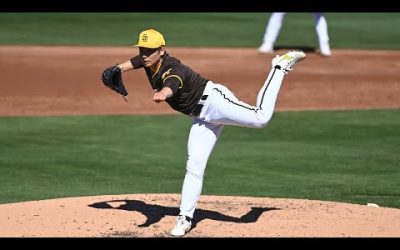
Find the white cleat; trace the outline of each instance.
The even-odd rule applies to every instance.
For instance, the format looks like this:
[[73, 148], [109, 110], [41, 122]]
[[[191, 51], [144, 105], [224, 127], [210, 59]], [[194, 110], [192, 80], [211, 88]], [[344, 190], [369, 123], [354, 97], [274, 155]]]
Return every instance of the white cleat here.
[[273, 54], [274, 52], [273, 46], [272, 44], [264, 43], [258, 48], [258, 52], [264, 54]]
[[274, 68], [278, 68], [282, 70], [286, 74], [293, 69], [293, 66], [297, 63], [305, 59], [306, 55], [303, 51], [289, 51], [289, 52], [281, 56], [277, 55], [276, 57], [272, 59], [272, 65]]
[[331, 52], [330, 48], [329, 43], [320, 43], [320, 52], [322, 56], [326, 56], [327, 57], [331, 56]]
[[171, 231], [170, 234], [173, 236], [184, 236], [186, 233], [190, 231], [191, 227], [191, 221], [188, 221], [184, 215], [179, 215], [176, 221], [176, 223], [174, 227]]

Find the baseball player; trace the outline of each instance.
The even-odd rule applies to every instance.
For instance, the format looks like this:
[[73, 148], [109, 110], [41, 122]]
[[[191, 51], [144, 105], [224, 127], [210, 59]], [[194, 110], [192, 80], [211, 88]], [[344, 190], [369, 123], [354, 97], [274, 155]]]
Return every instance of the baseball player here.
[[166, 101], [173, 109], [193, 118], [188, 140], [188, 156], [186, 166], [186, 172], [182, 188], [180, 210], [176, 223], [171, 232], [172, 236], [184, 236], [191, 228], [191, 221], [202, 190], [203, 178], [207, 162], [224, 125], [232, 125], [255, 128], [263, 128], [270, 120], [274, 110], [276, 100], [284, 77], [293, 67], [297, 63], [307, 56], [301, 51], [291, 51], [281, 56], [276, 56], [272, 61], [272, 68], [266, 80], [259, 91], [256, 106], [252, 106], [237, 99], [233, 93], [225, 86], [205, 78], [167, 53], [163, 35], [154, 29], [149, 29], [140, 33], [138, 43], [133, 47], [138, 47], [139, 55], [133, 57], [125, 62], [115, 65], [122, 73], [133, 69], [144, 68], [151, 86], [155, 91], [153, 99], [157, 103]]
[[[276, 40], [278, 36], [286, 13], [282, 12], [276, 12], [271, 14], [264, 34], [263, 41], [262, 45], [257, 49], [261, 53], [274, 53], [274, 49], [273, 47]], [[328, 28], [327, 24], [326, 19], [322, 13], [312, 13], [314, 18], [316, 32], [318, 36], [319, 42], [319, 46], [321, 55], [326, 56], [331, 56], [331, 52], [329, 43]]]

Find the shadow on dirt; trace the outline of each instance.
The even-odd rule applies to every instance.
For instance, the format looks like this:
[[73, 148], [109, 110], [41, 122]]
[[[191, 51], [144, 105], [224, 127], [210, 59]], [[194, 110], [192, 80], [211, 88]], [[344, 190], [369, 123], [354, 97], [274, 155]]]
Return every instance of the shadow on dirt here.
[[277, 50], [301, 50], [306, 53], [316, 53], [317, 51], [318, 50], [314, 47], [306, 46], [285, 45], [281, 45], [283, 46], [274, 46], [274, 49]]
[[[90, 207], [102, 209], [119, 209], [129, 211], [136, 211], [142, 214], [147, 218], [145, 223], [137, 226], [141, 227], [147, 227], [151, 225], [160, 221], [163, 217], [168, 216], [177, 216], [180, 212], [179, 208], [175, 207], [169, 207], [151, 204], [148, 204], [142, 201], [136, 200], [110, 200], [112, 201], [107, 201], [95, 203], [88, 205]], [[209, 219], [219, 221], [231, 222], [240, 223], [251, 223], [256, 222], [263, 212], [274, 210], [278, 210], [278, 208], [258, 207], [251, 207], [251, 210], [247, 213], [238, 218], [222, 214], [218, 212], [209, 210], [200, 209], [196, 209], [192, 223], [192, 229], [196, 227], [197, 223], [198, 223], [204, 219]], [[113, 202], [118, 204], [122, 202], [125, 204], [117, 206], [112, 206]]]

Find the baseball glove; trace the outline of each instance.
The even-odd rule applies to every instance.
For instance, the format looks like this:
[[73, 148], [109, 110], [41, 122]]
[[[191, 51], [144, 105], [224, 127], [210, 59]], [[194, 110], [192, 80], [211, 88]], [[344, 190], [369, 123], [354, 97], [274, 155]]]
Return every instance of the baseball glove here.
[[120, 94], [124, 97], [128, 95], [128, 93], [124, 85], [121, 73], [121, 69], [116, 65], [110, 67], [103, 71], [102, 76], [102, 80], [105, 86]]

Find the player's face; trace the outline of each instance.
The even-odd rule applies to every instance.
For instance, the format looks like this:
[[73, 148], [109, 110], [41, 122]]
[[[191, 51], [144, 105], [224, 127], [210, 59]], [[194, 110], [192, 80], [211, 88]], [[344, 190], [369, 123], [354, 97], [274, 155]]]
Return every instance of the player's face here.
[[164, 49], [162, 48], [151, 49], [147, 48], [141, 48], [140, 46], [139, 51], [139, 53], [143, 60], [145, 68], [146, 67], [151, 67], [158, 64], [159, 61], [164, 53]]

